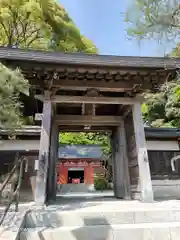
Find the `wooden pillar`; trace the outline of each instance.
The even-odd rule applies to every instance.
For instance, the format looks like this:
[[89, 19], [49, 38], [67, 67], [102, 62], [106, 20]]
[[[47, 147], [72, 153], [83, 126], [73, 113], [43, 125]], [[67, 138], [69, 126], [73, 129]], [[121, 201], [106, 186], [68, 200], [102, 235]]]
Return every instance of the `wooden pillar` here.
[[123, 176], [124, 192], [124, 199], [129, 200], [131, 199], [131, 194], [130, 181], [129, 174], [128, 161], [129, 163], [127, 152], [126, 141], [125, 130], [124, 121], [122, 121], [120, 127], [120, 148], [121, 158], [123, 170]]
[[57, 179], [56, 166], [58, 159], [58, 155], [59, 137], [59, 131], [58, 126], [54, 120], [52, 115], [52, 123], [51, 134], [50, 155], [48, 171], [48, 176], [47, 193], [47, 200], [48, 202], [57, 200], [56, 199], [56, 193]]
[[112, 157], [112, 176], [113, 188], [114, 194], [115, 192], [115, 183], [116, 185], [115, 180], [115, 163], [114, 165], [115, 159], [114, 161], [115, 157], [115, 132], [113, 131], [111, 135], [110, 141], [111, 143], [111, 148], [112, 154], [111, 159]]
[[123, 156], [121, 152], [121, 127], [117, 127], [116, 131], [113, 135], [113, 171], [114, 189], [114, 194], [116, 198], [121, 198], [122, 200], [125, 196], [124, 176], [125, 175], [124, 171]]
[[134, 126], [135, 140], [136, 144], [137, 160], [139, 171], [140, 192], [141, 198], [142, 201], [149, 202], [153, 201], [153, 194], [151, 178], [147, 151], [144, 127], [141, 110], [141, 106], [140, 102], [137, 102], [133, 105], [132, 110], [133, 120]]
[[41, 129], [40, 142], [39, 155], [38, 164], [36, 164], [36, 168], [37, 172], [36, 177], [36, 181], [35, 198], [35, 202], [40, 205], [45, 204], [46, 200], [46, 194], [47, 180], [47, 176], [49, 161], [50, 140], [51, 130], [51, 126], [52, 108], [52, 104], [50, 98], [50, 94], [47, 90], [47, 92], [45, 92], [45, 98], [43, 104], [42, 124]]

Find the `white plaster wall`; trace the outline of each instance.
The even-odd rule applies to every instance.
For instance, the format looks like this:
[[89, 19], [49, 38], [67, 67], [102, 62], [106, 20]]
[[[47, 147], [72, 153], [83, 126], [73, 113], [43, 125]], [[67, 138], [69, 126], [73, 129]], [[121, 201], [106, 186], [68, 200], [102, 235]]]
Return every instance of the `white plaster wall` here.
[[152, 180], [152, 181], [154, 196], [155, 199], [180, 199], [180, 179], [178, 180]]
[[[155, 200], [159, 200], [176, 199], [180, 199], [180, 179], [176, 180], [170, 180], [166, 179], [168, 180], [152, 180], [152, 185], [153, 189], [154, 197]], [[140, 189], [136, 189], [135, 186], [131, 186], [132, 195], [135, 191], [141, 192], [140, 191]]]
[[22, 150], [26, 151], [31, 150], [39, 150], [39, 140], [0, 140], [0, 151], [6, 151], [10, 150], [13, 151]]
[[[0, 140], [0, 151], [5, 150], [39, 150], [39, 140]], [[147, 145], [147, 150], [157, 150], [164, 151], [162, 150], [171, 151], [179, 151], [180, 149], [178, 143], [178, 141], [166, 141], [148, 140], [146, 141]]]
[[146, 142], [147, 146], [147, 150], [153, 150], [164, 151], [162, 150], [171, 151], [178, 151], [180, 150], [179, 146], [178, 141], [164, 141], [158, 140], [160, 141], [154, 140], [147, 140]]
[[[39, 150], [39, 140], [0, 140], [0, 151], [5, 150]], [[171, 151], [179, 151], [180, 149], [178, 143], [178, 141], [170, 141], [152, 140], [148, 140], [146, 141], [147, 145], [147, 150], [157, 150], [164, 151], [162, 150]]]

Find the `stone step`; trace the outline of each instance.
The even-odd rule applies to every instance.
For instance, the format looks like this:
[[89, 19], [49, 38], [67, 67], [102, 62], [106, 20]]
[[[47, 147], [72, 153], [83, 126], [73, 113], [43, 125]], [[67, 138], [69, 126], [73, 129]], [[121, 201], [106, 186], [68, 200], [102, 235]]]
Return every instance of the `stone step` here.
[[59, 194], [75, 193], [88, 193], [89, 191], [93, 191], [94, 189], [93, 185], [88, 184], [84, 184], [83, 183], [79, 184], [66, 184], [58, 185], [58, 189], [57, 189]]
[[148, 209], [131, 210], [127, 211], [127, 210], [121, 211], [117, 209], [116, 211], [107, 211], [110, 209], [101, 209], [100, 207], [99, 211], [44, 211], [32, 212], [27, 215], [26, 220], [26, 228], [45, 227], [58, 227], [83, 226], [105, 225], [131, 224], [149, 223], [168, 222], [180, 222], [180, 209]]
[[179, 240], [180, 232], [180, 222], [171, 223], [169, 222], [167, 223], [152, 223], [130, 224], [108, 225], [79, 226], [69, 227], [49, 228], [45, 228], [27, 229], [23, 230], [20, 234], [20, 240], [42, 240], [40, 239], [49, 240], [107, 240], [164, 240]]

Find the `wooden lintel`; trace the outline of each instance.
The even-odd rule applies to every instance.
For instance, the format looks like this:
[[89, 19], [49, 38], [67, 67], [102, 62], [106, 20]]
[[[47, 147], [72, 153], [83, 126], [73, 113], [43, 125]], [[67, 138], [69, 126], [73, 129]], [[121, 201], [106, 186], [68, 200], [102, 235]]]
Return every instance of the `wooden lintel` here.
[[58, 89], [73, 90], [71, 89], [75, 90], [84, 91], [88, 89], [89, 88], [95, 88], [99, 91], [112, 92], [122, 92], [127, 91], [132, 89], [134, 85], [134, 81], [126, 81], [124, 80], [115, 82], [114, 80], [113, 84], [110, 80], [110, 82], [102, 81], [86, 81], [80, 80], [82, 81], [68, 80], [54, 80], [53, 85], [55, 87], [60, 88]]
[[[108, 133], [112, 133], [112, 129], [108, 128], [109, 127], [100, 128], [100, 125], [99, 127], [95, 129], [93, 128], [88, 128], [90, 129], [83, 128], [79, 126], [76, 126], [76, 129], [72, 128], [73, 126], [68, 127], [60, 126], [59, 131], [62, 132], [100, 132], [104, 133], [104, 132]], [[113, 129], [113, 126], [112, 127]]]
[[72, 125], [79, 126], [115, 126], [119, 126], [122, 120], [122, 117], [120, 116], [97, 116], [79, 115], [56, 115], [55, 120], [59, 126], [62, 125], [69, 125], [74, 126]]
[[[51, 98], [52, 103], [81, 103], [87, 103], [104, 104], [117, 104], [128, 105], [132, 105], [136, 102], [142, 102], [143, 100], [144, 99], [140, 96], [132, 97], [97, 97], [79, 96], [63, 96], [57, 95]], [[42, 95], [35, 95], [35, 98], [40, 99], [38, 100], [44, 101], [44, 96]]]

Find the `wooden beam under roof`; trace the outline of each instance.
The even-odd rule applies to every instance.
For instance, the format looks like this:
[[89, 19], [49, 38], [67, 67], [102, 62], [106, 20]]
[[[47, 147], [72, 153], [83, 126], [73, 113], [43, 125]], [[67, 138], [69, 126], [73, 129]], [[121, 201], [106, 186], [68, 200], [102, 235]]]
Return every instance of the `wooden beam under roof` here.
[[78, 126], [104, 126], [119, 126], [120, 122], [122, 121], [122, 117], [118, 116], [97, 116], [79, 115], [56, 115], [55, 118], [55, 120], [59, 126], [61, 125]]
[[87, 129], [83, 127], [85, 126], [66, 126], [60, 125], [59, 128], [60, 133], [63, 132], [100, 132], [104, 133], [104, 132], [108, 133], [112, 133], [113, 129], [117, 127], [115, 126], [91, 126], [91, 128]]
[[[115, 104], [132, 105], [138, 101], [142, 102], [143, 101], [143, 97], [139, 96], [133, 97], [97, 97], [79, 96], [64, 96], [56, 95], [51, 98], [52, 103], [86, 103], [103, 104]], [[39, 100], [44, 101], [45, 99], [43, 95], [35, 95], [35, 98]]]
[[[100, 81], [94, 80], [90, 81], [78, 80], [80, 81], [72, 80], [54, 80], [53, 83], [53, 87], [57, 87], [58, 89], [67, 90], [72, 90], [85, 91], [89, 88], [95, 88], [99, 91], [110, 92], [118, 92], [131, 91], [133, 88], [135, 84], [134, 81], [130, 80], [132, 81], [125, 80], [112, 82]], [[140, 84], [142, 85], [142, 81]]]

